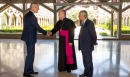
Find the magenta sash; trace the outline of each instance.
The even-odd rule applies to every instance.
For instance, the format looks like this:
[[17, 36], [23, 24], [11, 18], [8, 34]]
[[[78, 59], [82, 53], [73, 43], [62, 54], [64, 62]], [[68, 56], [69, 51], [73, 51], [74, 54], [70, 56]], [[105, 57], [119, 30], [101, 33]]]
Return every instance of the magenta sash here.
[[66, 54], [67, 60], [66, 64], [73, 64], [74, 63], [73, 58], [72, 46], [69, 45], [69, 40], [68, 42], [69, 36], [68, 30], [60, 30], [59, 33], [60, 36], [65, 36], [66, 49]]

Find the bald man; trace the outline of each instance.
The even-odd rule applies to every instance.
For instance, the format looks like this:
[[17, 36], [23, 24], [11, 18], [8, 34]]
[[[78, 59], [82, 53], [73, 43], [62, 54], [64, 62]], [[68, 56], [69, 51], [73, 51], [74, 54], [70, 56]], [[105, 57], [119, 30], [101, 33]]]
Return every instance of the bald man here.
[[26, 57], [24, 71], [23, 76], [28, 77], [33, 77], [33, 76], [29, 74], [38, 74], [38, 72], [34, 72], [33, 66], [35, 51], [35, 44], [37, 41], [37, 31], [41, 32], [43, 35], [47, 35], [47, 32], [40, 27], [34, 14], [35, 13], [37, 13], [39, 9], [39, 5], [35, 2], [32, 2], [30, 6], [30, 11], [25, 14], [24, 18], [23, 33], [22, 31], [21, 41], [22, 39], [25, 43], [27, 48], [27, 55]]
[[77, 65], [75, 52], [74, 41], [74, 30], [76, 27], [73, 21], [67, 18], [66, 17], [66, 11], [64, 10], [60, 10], [58, 14], [59, 18], [59, 20], [55, 25], [54, 27], [49, 34], [51, 35], [52, 33], [52, 35], [56, 33], [58, 30], [59, 32], [59, 50], [58, 65], [58, 69], [60, 72], [64, 71], [71, 72], [71, 70], [73, 70], [77, 69]]

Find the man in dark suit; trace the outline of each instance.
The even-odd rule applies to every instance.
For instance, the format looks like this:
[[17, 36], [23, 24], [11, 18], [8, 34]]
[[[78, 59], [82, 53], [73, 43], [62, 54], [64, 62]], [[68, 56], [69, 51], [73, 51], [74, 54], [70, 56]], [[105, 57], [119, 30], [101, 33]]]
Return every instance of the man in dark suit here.
[[88, 19], [88, 16], [87, 11], [83, 10], [79, 12], [79, 18], [81, 22], [81, 27], [79, 37], [79, 50], [81, 50], [83, 58], [83, 62], [84, 66], [85, 70], [84, 68], [84, 72], [81, 76], [80, 74], [79, 77], [92, 77], [93, 75], [93, 67], [92, 56], [92, 52], [94, 49], [94, 45], [97, 45], [97, 37], [94, 25], [92, 21]]
[[29, 74], [38, 74], [38, 72], [34, 72], [33, 65], [35, 53], [35, 44], [37, 41], [37, 31], [41, 32], [42, 34], [47, 35], [48, 33], [40, 27], [37, 21], [37, 19], [34, 14], [35, 13], [37, 13], [39, 9], [39, 5], [35, 2], [32, 2], [30, 6], [30, 11], [25, 14], [24, 18], [24, 22], [23, 31], [22, 33], [21, 40], [25, 41], [27, 49], [27, 54], [25, 62], [24, 71], [23, 76], [28, 77], [33, 77], [33, 76]]

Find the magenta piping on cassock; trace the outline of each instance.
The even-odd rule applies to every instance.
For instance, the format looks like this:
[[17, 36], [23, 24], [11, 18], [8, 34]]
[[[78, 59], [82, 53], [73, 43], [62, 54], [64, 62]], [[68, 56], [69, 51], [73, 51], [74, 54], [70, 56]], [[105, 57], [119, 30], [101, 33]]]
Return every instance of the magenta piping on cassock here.
[[68, 30], [60, 30], [59, 33], [60, 36], [65, 36], [66, 48], [66, 52], [67, 60], [66, 64], [73, 64], [74, 63], [73, 56], [73, 51], [72, 46], [69, 45], [69, 40], [68, 42], [69, 37], [69, 33]]

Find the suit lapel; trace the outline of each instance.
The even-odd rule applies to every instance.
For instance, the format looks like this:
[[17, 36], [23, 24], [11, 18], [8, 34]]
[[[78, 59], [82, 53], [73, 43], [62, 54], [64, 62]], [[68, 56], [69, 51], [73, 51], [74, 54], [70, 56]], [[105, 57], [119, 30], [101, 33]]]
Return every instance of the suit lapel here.
[[33, 12], [32, 11], [28, 11], [31, 12], [36, 19], [37, 21], [37, 19]]
[[85, 22], [84, 27], [87, 27], [89, 23], [89, 19], [88, 18]]
[[31, 11], [30, 12], [36, 17], [34, 13]]

